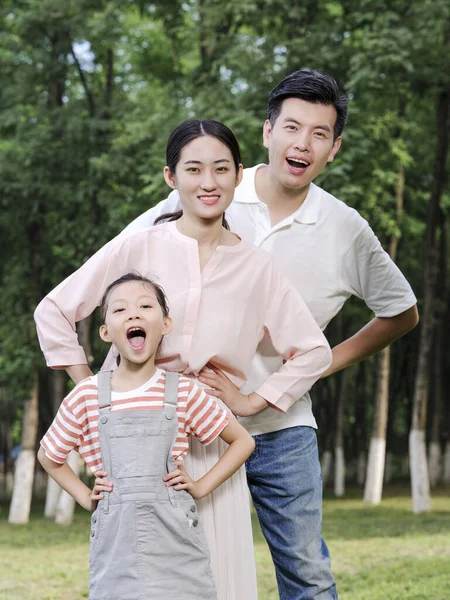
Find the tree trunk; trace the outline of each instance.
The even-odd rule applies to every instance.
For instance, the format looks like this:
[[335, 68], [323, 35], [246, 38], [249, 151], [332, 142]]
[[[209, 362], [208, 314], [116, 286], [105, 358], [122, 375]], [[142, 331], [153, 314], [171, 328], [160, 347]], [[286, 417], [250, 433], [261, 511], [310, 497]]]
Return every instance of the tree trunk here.
[[436, 487], [441, 478], [442, 470], [442, 457], [440, 441], [440, 430], [442, 399], [442, 361], [443, 327], [445, 324], [441, 321], [436, 328], [433, 358], [434, 385], [433, 409], [430, 441], [428, 451], [429, 474], [430, 486], [432, 488]]
[[445, 218], [442, 216], [441, 220], [440, 243], [439, 284], [438, 288], [439, 300], [437, 311], [437, 325], [435, 332], [434, 348], [432, 365], [434, 380], [433, 408], [429, 449], [429, 465], [430, 487], [436, 487], [440, 480], [442, 475], [442, 458], [440, 432], [440, 427], [443, 415], [442, 412], [444, 387], [446, 383], [444, 380], [445, 367], [444, 336], [445, 328], [449, 314], [447, 308], [448, 289], [447, 266], [447, 251]]
[[418, 513], [430, 511], [430, 494], [425, 443], [426, 416], [428, 396], [429, 371], [428, 367], [434, 324], [436, 268], [436, 234], [440, 212], [440, 203], [446, 175], [446, 165], [448, 149], [449, 111], [450, 88], [439, 92], [437, 106], [437, 146], [435, 160], [434, 184], [428, 208], [425, 239], [424, 290], [424, 299], [422, 313], [418, 363], [416, 371], [412, 421], [409, 440], [413, 513]]
[[38, 378], [36, 372], [34, 375], [34, 384], [29, 399], [25, 401], [22, 428], [21, 450], [16, 463], [13, 494], [9, 514], [9, 523], [22, 524], [28, 523], [31, 504], [35, 462], [37, 429], [38, 427]]
[[393, 457], [392, 452], [388, 451], [386, 454], [384, 473], [384, 483], [388, 484], [392, 481], [393, 465]]
[[337, 408], [336, 439], [335, 446], [335, 465], [334, 492], [335, 496], [340, 497], [344, 496], [345, 490], [345, 466], [343, 429], [344, 425], [344, 415], [347, 386], [350, 372], [348, 368], [341, 372], [339, 386]]
[[321, 465], [322, 477], [322, 481], [323, 487], [326, 487], [331, 472], [332, 464], [332, 454], [331, 450], [324, 450], [322, 457]]
[[[389, 346], [382, 350], [378, 359], [377, 382], [377, 393], [375, 418], [369, 452], [367, 467], [366, 482], [364, 494], [364, 502], [375, 505], [381, 502], [385, 463], [386, 441], [387, 422], [389, 406], [390, 351]], [[396, 190], [396, 212], [397, 222], [400, 222], [404, 201], [404, 187], [405, 179], [403, 166], [400, 166]], [[395, 233], [391, 238], [389, 253], [394, 263], [396, 259], [398, 243], [398, 237]]]
[[443, 466], [443, 483], [447, 485], [448, 484], [450, 484], [450, 440], [447, 440], [445, 447]]
[[358, 398], [355, 409], [355, 417], [356, 421], [355, 426], [355, 436], [357, 460], [357, 467], [356, 478], [358, 485], [364, 486], [367, 464], [367, 438], [366, 415], [367, 393], [366, 388], [367, 376], [366, 369], [367, 365], [363, 360], [358, 366], [358, 372], [356, 380], [356, 397]]

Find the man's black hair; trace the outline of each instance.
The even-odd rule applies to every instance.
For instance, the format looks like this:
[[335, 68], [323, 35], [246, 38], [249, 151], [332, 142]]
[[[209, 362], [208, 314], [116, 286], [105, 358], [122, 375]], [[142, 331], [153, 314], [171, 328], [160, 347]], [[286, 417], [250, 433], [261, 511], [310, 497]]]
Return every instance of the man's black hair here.
[[306, 69], [296, 71], [285, 77], [270, 93], [268, 105], [268, 119], [273, 126], [281, 111], [283, 101], [288, 98], [297, 98], [307, 102], [325, 105], [334, 107], [337, 113], [337, 117], [334, 127], [334, 139], [340, 136], [343, 130], [347, 118], [348, 108], [348, 104], [346, 96], [342, 94], [336, 82], [332, 77], [317, 70], [307, 70]]

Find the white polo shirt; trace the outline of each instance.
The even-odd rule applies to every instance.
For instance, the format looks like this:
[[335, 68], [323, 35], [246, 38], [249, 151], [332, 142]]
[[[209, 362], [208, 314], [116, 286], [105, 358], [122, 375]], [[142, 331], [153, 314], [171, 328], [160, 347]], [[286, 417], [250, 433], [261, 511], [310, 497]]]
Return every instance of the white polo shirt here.
[[[287, 276], [303, 297], [316, 322], [324, 329], [351, 295], [363, 299], [377, 317], [393, 317], [415, 305], [416, 299], [408, 282], [383, 248], [367, 222], [357, 212], [316, 185], [311, 183], [306, 199], [297, 211], [275, 226], [271, 226], [268, 207], [258, 199], [255, 187], [256, 170], [263, 164], [244, 170], [243, 179], [226, 214], [231, 229], [247, 241], [272, 254], [275, 264]], [[310, 394], [306, 394], [284, 414], [269, 408], [251, 417], [241, 418], [241, 422], [253, 436], [300, 425], [318, 427], [312, 413]], [[261, 343], [252, 364], [247, 383], [241, 390], [244, 394], [255, 390], [273, 373], [279, 370], [282, 360], [276, 353], [269, 340], [265, 338]], [[181, 208], [178, 192], [174, 191], [167, 198], [132, 222], [121, 234], [152, 226], [155, 219], [162, 214]]]

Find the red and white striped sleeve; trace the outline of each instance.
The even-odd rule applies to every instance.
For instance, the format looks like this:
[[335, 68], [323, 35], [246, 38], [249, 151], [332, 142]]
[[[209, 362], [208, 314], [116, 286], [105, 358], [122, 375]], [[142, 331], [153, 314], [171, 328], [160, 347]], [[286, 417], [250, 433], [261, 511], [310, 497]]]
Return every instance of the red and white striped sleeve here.
[[197, 386], [194, 382], [190, 382], [190, 388], [187, 401], [186, 412], [185, 430], [187, 435], [193, 435], [198, 438], [202, 445], [207, 445], [219, 436], [229, 422], [231, 415], [226, 409], [222, 408], [217, 399], [207, 395], [204, 390]]
[[73, 413], [73, 404], [72, 400], [79, 395], [79, 386], [76, 386], [68, 396], [63, 400], [52, 424], [42, 439], [40, 443], [49, 459], [59, 464], [64, 464], [71, 450], [80, 446], [83, 432], [82, 427], [78, 420]]

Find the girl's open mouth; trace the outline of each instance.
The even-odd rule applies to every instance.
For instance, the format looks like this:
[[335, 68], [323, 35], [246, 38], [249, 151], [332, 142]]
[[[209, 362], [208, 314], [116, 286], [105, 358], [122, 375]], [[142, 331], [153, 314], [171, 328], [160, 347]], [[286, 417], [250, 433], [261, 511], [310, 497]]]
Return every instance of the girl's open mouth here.
[[144, 329], [140, 327], [132, 327], [127, 330], [127, 338], [129, 342], [133, 349], [138, 350], [142, 349], [145, 345], [146, 333]]

